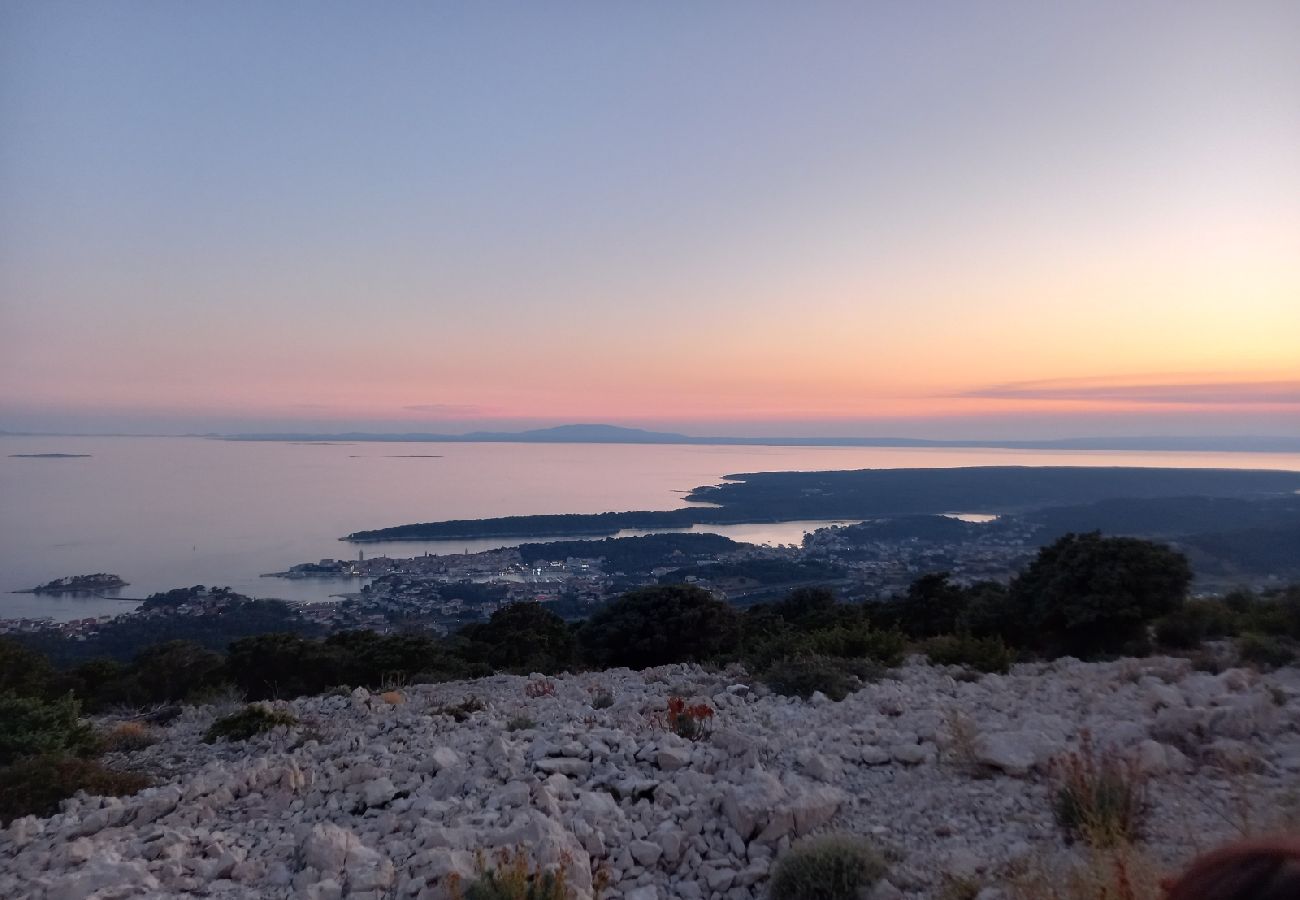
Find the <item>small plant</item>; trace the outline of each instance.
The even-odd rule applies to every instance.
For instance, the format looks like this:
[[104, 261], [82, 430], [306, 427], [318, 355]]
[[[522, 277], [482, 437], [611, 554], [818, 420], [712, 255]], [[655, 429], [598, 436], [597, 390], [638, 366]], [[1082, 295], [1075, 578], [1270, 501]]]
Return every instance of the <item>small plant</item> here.
[[1123, 756], [1111, 748], [1099, 753], [1093, 746], [1090, 733], [1083, 731], [1079, 750], [1070, 752], [1053, 760], [1051, 769], [1054, 780], [1053, 811], [1057, 823], [1071, 840], [1078, 839], [1093, 847], [1109, 848], [1133, 842], [1139, 838], [1147, 810], [1146, 781], [1134, 758]]
[[951, 710], [946, 717], [944, 751], [945, 761], [961, 772], [974, 776], [984, 776], [988, 770], [979, 763], [977, 749], [979, 737], [979, 730], [974, 720], [967, 714], [959, 710]]
[[615, 701], [613, 695], [607, 690], [601, 690], [593, 695], [591, 702], [591, 707], [596, 710], [602, 710], [612, 707]]
[[258, 734], [269, 731], [278, 726], [296, 724], [298, 719], [288, 712], [272, 710], [260, 705], [249, 705], [240, 711], [218, 719], [208, 728], [203, 737], [203, 742], [211, 744], [223, 738], [231, 742], [246, 740]]
[[534, 729], [537, 724], [535, 720], [525, 715], [516, 715], [507, 721], [506, 730], [511, 732]]
[[847, 834], [828, 834], [801, 840], [794, 844], [775, 864], [769, 888], [770, 900], [856, 900], [884, 876], [887, 868], [884, 858], [865, 838]]
[[960, 665], [979, 672], [1004, 674], [1009, 671], [1013, 658], [1012, 653], [1000, 637], [978, 638], [965, 633], [933, 637], [924, 643], [924, 651], [932, 665]]
[[101, 734], [99, 739], [102, 749], [107, 752], [129, 752], [143, 749], [156, 743], [158, 739], [154, 731], [141, 721], [125, 721], [119, 723]]
[[715, 711], [706, 704], [687, 705], [685, 700], [678, 696], [673, 696], [668, 699], [666, 718], [667, 727], [679, 736], [695, 742], [708, 734]]
[[832, 700], [839, 701], [858, 688], [859, 682], [842, 661], [820, 656], [802, 656], [777, 661], [768, 668], [761, 678], [774, 692], [786, 696], [798, 696], [804, 699], [810, 698], [814, 692], [820, 691]]
[[1295, 661], [1296, 655], [1294, 650], [1284, 638], [1256, 633], [1246, 633], [1237, 639], [1236, 644], [1237, 653], [1241, 662], [1267, 670], [1289, 665]]
[[478, 876], [462, 889], [459, 883], [454, 883], [451, 892], [452, 900], [570, 900], [575, 894], [569, 889], [564, 868], [538, 870], [532, 867], [525, 852], [518, 849], [502, 849], [495, 854], [496, 867], [489, 867], [481, 850], [477, 859]]
[[122, 796], [135, 793], [151, 784], [150, 780], [142, 775], [105, 768], [97, 761], [56, 754], [49, 754], [25, 758], [0, 771], [0, 826], [7, 826], [13, 819], [29, 815], [47, 817], [58, 812], [60, 802], [81, 791], [98, 796]]
[[458, 704], [449, 704], [436, 709], [433, 713], [450, 716], [457, 722], [466, 722], [473, 713], [485, 710], [486, 704], [472, 696]]
[[974, 900], [979, 894], [983, 886], [979, 880], [968, 876], [945, 873], [942, 877], [942, 881], [937, 900]]
[[555, 696], [556, 692], [556, 684], [550, 679], [543, 678], [531, 680], [525, 685], [525, 695], [531, 699], [538, 699]]

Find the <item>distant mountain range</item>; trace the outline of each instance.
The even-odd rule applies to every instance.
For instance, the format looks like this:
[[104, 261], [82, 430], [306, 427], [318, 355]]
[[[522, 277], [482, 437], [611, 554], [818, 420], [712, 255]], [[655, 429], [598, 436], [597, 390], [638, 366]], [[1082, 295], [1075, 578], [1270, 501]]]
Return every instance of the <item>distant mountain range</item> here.
[[1027, 440], [939, 440], [892, 437], [746, 437], [724, 436], [703, 437], [601, 424], [573, 424], [515, 432], [474, 432], [456, 435], [431, 433], [265, 433], [204, 436], [241, 441], [467, 442], [646, 444], [772, 446], [798, 446], [1039, 449], [1048, 450], [1300, 452], [1300, 437], [1273, 436], [1133, 437], [1103, 437]]

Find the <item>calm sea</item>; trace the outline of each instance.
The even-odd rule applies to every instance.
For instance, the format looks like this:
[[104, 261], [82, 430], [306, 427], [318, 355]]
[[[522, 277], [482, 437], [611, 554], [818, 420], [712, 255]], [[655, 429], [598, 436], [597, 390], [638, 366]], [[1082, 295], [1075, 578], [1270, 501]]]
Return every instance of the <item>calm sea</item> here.
[[[530, 514], [676, 508], [684, 492], [736, 472], [988, 465], [1117, 465], [1300, 469], [1300, 454], [1083, 452], [927, 449], [555, 444], [276, 443], [219, 441], [198, 438], [0, 437], [0, 617], [50, 616], [63, 620], [130, 609], [126, 600], [62, 599], [7, 593], [64, 576], [104, 571], [120, 575], [131, 585], [121, 593], [128, 598], [192, 584], [227, 585], [253, 596], [311, 601], [356, 587], [351, 583], [265, 579], [258, 576], [304, 561], [357, 554], [398, 556], [483, 549], [521, 541], [467, 541], [352, 545], [336, 540], [349, 532], [412, 522]], [[812, 523], [712, 528], [744, 541], [795, 543]], [[11, 454], [89, 454], [83, 458], [22, 458]]]

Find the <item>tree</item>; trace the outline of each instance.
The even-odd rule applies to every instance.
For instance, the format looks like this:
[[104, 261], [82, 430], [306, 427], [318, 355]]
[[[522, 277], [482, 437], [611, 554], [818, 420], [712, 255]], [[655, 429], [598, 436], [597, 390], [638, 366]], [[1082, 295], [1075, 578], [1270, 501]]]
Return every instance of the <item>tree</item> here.
[[534, 602], [518, 602], [495, 611], [487, 623], [469, 625], [460, 632], [468, 642], [464, 655], [475, 661], [485, 662], [495, 670], [525, 673], [533, 672], [554, 673], [570, 668], [576, 660], [576, 642], [573, 633], [563, 619], [541, 604]]
[[967, 596], [961, 587], [952, 583], [948, 571], [923, 575], [912, 582], [905, 594], [893, 598], [879, 611], [878, 618], [882, 623], [896, 627], [911, 638], [924, 638], [956, 632], [967, 605]]
[[844, 617], [840, 615], [841, 607], [831, 589], [823, 587], [796, 588], [775, 605], [775, 610], [786, 623], [801, 631], [805, 631], [833, 626], [840, 623]]
[[1183, 606], [1192, 573], [1185, 557], [1167, 546], [1147, 540], [1124, 537], [1102, 537], [1099, 531], [1085, 534], [1068, 534], [1041, 550], [1035, 559], [1011, 584], [1011, 603], [1024, 611], [1025, 618], [1044, 649], [1083, 656], [1118, 652], [1145, 638], [1148, 623]]
[[339, 666], [337, 677], [339, 682], [354, 686], [379, 687], [389, 683], [409, 681], [416, 676], [457, 669], [460, 662], [450, 659], [440, 642], [428, 635], [411, 633], [381, 635], [369, 630], [355, 630], [336, 633], [324, 641], [325, 649], [336, 652]]
[[0, 692], [10, 692], [19, 696], [41, 696], [46, 694], [54, 677], [53, 669], [45, 657], [13, 640], [0, 638]]
[[678, 662], [700, 662], [730, 654], [736, 647], [738, 636], [738, 617], [734, 609], [698, 587], [687, 585], [669, 585], [640, 588], [627, 593], [593, 615], [579, 632], [579, 640], [589, 662], [598, 667], [625, 666], [636, 669]]
[[189, 640], [176, 640], [150, 646], [139, 652], [134, 661], [135, 676], [145, 702], [183, 700], [198, 692], [217, 686], [222, 681], [224, 661], [222, 655]]
[[283, 698], [322, 693], [325, 689], [341, 682], [344, 654], [337, 648], [290, 633], [268, 633], [240, 639], [231, 643], [226, 662], [226, 676], [243, 690], [249, 700]]

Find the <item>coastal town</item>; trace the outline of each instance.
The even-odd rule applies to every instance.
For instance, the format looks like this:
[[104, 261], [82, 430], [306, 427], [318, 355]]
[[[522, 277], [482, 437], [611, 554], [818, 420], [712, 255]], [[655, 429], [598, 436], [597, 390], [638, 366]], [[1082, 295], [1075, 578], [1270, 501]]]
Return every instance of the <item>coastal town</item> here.
[[[268, 573], [268, 579], [320, 579], [338, 583], [338, 595], [330, 602], [291, 604], [297, 618], [321, 633], [368, 628], [381, 634], [414, 629], [445, 635], [469, 623], [484, 621], [500, 608], [519, 601], [541, 602], [566, 619], [579, 619], [625, 591], [648, 584], [675, 582], [692, 583], [739, 607], [774, 599], [798, 587], [829, 586], [846, 600], [862, 602], [886, 598], [907, 588], [920, 575], [944, 570], [960, 585], [985, 580], [1007, 582], [1034, 550], [1033, 528], [951, 521], [953, 530], [923, 519], [882, 530], [881, 523], [826, 526], [806, 535], [801, 545], [748, 544], [705, 533], [672, 533], [607, 539], [534, 543], [480, 552], [406, 557], [368, 556], [362, 550], [356, 559], [329, 558], [297, 564], [282, 572]], [[126, 613], [57, 623], [41, 619], [0, 620], [0, 633], [57, 633], [74, 639], [91, 637], [109, 621], [214, 617], [249, 598], [229, 591], [198, 586], [162, 594]]]

